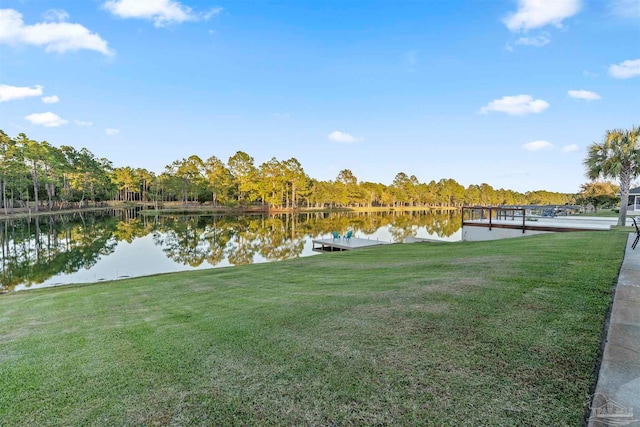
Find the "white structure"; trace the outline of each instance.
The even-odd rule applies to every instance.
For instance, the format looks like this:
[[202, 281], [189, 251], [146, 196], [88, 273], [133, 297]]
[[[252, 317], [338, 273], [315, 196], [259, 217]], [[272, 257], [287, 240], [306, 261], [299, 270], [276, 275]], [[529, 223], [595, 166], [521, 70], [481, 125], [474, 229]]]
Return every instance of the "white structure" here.
[[628, 203], [627, 213], [640, 214], [640, 187], [637, 187], [630, 190], [629, 195], [629, 199]]
[[490, 224], [488, 219], [481, 220], [465, 221], [462, 228], [462, 241], [481, 241], [520, 237], [557, 232], [580, 231], [606, 231], [616, 224], [618, 218], [586, 217], [569, 217], [556, 217], [552, 218], [538, 217], [527, 217], [523, 224], [522, 219], [508, 220], [499, 220], [493, 219]]

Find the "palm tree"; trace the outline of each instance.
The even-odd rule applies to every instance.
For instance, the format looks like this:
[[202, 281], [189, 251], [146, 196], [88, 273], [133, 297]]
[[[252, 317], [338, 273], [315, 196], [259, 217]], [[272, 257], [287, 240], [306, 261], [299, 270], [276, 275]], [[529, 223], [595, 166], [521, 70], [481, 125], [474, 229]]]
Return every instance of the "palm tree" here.
[[584, 162], [587, 169], [587, 177], [593, 180], [600, 177], [619, 180], [620, 186], [620, 207], [618, 225], [625, 225], [631, 181], [640, 175], [640, 126], [634, 126], [629, 130], [617, 129], [607, 131], [602, 143], [594, 143], [588, 147], [588, 155]]

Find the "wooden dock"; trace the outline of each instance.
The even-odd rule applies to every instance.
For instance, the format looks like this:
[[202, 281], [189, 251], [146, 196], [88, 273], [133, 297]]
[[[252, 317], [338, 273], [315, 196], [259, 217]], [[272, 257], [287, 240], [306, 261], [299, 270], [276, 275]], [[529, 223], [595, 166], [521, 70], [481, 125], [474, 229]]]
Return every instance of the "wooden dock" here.
[[615, 219], [603, 218], [594, 218], [563, 216], [540, 216], [528, 214], [526, 208], [502, 207], [462, 207], [462, 227], [482, 227], [490, 230], [494, 228], [522, 230], [522, 234], [528, 231], [562, 232], [608, 230], [616, 223]]
[[318, 252], [328, 252], [352, 250], [357, 249], [387, 244], [390, 242], [386, 242], [377, 240], [363, 239], [353, 237], [349, 239], [341, 239], [343, 238], [335, 239], [331, 238], [323, 239], [318, 239], [312, 240], [313, 247], [312, 250]]
[[530, 231], [565, 232], [594, 231], [606, 231], [610, 230], [612, 223], [602, 221], [590, 223], [586, 221], [581, 222], [552, 218], [541, 218], [540, 220], [536, 219], [532, 221], [528, 220], [522, 223], [519, 221], [500, 220], [492, 219], [463, 221], [462, 226], [465, 227], [471, 226], [475, 227], [511, 229], [523, 230], [521, 232]]

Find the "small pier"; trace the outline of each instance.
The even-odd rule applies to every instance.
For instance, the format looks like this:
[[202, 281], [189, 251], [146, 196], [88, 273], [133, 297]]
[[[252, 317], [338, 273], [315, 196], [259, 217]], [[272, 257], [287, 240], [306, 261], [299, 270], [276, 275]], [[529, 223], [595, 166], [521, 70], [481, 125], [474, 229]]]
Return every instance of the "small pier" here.
[[328, 252], [352, 250], [357, 249], [387, 244], [389, 242], [351, 237], [350, 239], [341, 239], [343, 238], [335, 239], [331, 238], [323, 239], [318, 239], [312, 240], [313, 247], [312, 250], [318, 252]]

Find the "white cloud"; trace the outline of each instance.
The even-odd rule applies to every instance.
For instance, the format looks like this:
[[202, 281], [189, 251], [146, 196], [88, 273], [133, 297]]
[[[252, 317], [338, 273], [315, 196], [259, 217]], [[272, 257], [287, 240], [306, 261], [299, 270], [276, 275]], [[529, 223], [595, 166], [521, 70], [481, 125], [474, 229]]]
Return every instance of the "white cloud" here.
[[21, 99], [29, 97], [41, 96], [43, 87], [39, 85], [35, 85], [34, 87], [19, 87], [2, 84], [0, 84], [0, 102], [4, 102], [17, 99]]
[[90, 121], [86, 121], [76, 120], [73, 122], [78, 126], [91, 126], [94, 124]]
[[615, 78], [624, 79], [633, 77], [640, 76], [640, 58], [635, 60], [626, 60], [619, 64], [614, 64], [609, 67], [609, 74]]
[[539, 47], [541, 47], [549, 43], [550, 43], [551, 39], [549, 34], [545, 32], [538, 36], [532, 37], [522, 37], [515, 41], [516, 44], [521, 45]]
[[614, 15], [623, 18], [640, 19], [640, 0], [615, 0], [610, 4], [610, 8]]
[[213, 16], [219, 14], [223, 9], [220, 7], [213, 8], [205, 13], [196, 13], [189, 7], [177, 1], [171, 0], [108, 0], [102, 6], [104, 9], [121, 18], [135, 18], [153, 20], [156, 27], [160, 27], [172, 24], [181, 23], [187, 21], [208, 20]]
[[112, 52], [108, 47], [107, 42], [101, 38], [98, 34], [90, 32], [87, 28], [81, 25], [64, 22], [45, 22], [32, 25], [25, 25], [22, 18], [22, 14], [12, 9], [0, 9], [0, 43], [15, 45], [23, 44], [39, 46], [44, 46], [46, 52], [57, 52], [61, 53], [83, 49], [93, 50], [110, 56]]
[[24, 118], [33, 124], [40, 125], [47, 127], [58, 127], [64, 125], [68, 123], [68, 121], [51, 112], [44, 113], [35, 113], [27, 116]]
[[587, 77], [592, 78], [597, 76], [597, 74], [589, 71], [587, 70], [583, 70], [583, 76]]
[[594, 92], [583, 90], [569, 90], [568, 95], [573, 98], [579, 99], [588, 100], [588, 101], [601, 99], [600, 95]]
[[566, 153], [575, 152], [579, 150], [579, 148], [577, 144], [572, 144], [563, 147], [562, 151]]
[[106, 134], [111, 136], [116, 135], [120, 133], [120, 130], [113, 128], [106, 128], [105, 131]]
[[554, 145], [547, 141], [541, 140], [537, 140], [524, 144], [523, 144], [522, 148], [528, 151], [550, 150], [554, 148]]
[[59, 101], [59, 97], [55, 95], [51, 96], [46, 96], [41, 98], [41, 99], [44, 103], [51, 104], [58, 103]]
[[481, 108], [480, 113], [487, 114], [491, 111], [502, 112], [512, 115], [521, 115], [531, 113], [540, 113], [547, 109], [550, 105], [549, 103], [543, 100], [534, 100], [530, 95], [518, 95], [516, 96], [506, 96], [500, 99], [497, 99], [490, 102], [485, 106]]
[[517, 11], [508, 15], [503, 21], [509, 30], [514, 32], [527, 31], [532, 29], [539, 28], [549, 25], [553, 25], [561, 28], [563, 20], [572, 16], [579, 12], [581, 4], [581, 0], [519, 0], [519, 6]]
[[356, 142], [360, 140], [360, 138], [357, 138], [347, 133], [346, 133], [339, 131], [334, 131], [328, 135], [328, 139], [335, 142], [343, 143], [347, 143], [347, 144]]

